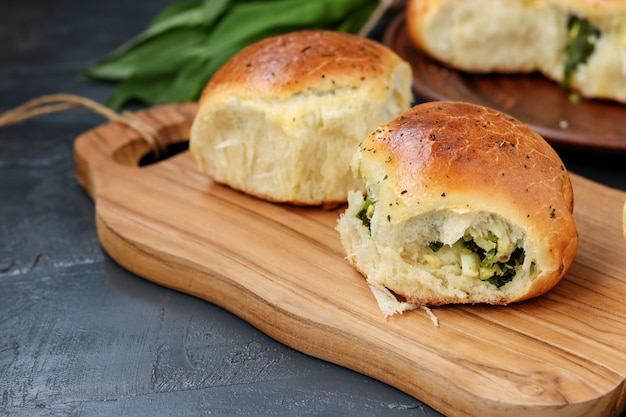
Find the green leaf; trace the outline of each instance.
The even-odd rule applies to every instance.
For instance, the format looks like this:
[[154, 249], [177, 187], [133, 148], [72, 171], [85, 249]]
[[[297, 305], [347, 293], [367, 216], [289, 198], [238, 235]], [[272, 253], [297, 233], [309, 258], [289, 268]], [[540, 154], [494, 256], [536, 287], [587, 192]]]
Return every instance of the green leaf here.
[[292, 28], [297, 27], [307, 28], [324, 27], [329, 23], [339, 20], [355, 7], [363, 4], [363, 0], [346, 0], [342, 1], [332, 0], [303, 1], [299, 0], [277, 0], [257, 3], [244, 3], [233, 6], [231, 10], [215, 28], [213, 34], [213, 40], [219, 42], [239, 43], [252, 37], [256, 34], [280, 27]]
[[223, 0], [204, 0], [202, 4], [202, 9], [204, 14], [205, 22], [205, 26], [210, 27], [216, 22], [219, 17], [221, 17], [234, 2], [235, 1]]
[[121, 108], [130, 102], [137, 101], [154, 104], [161, 102], [160, 98], [171, 83], [171, 76], [160, 76], [162, 77], [142, 78], [129, 78], [119, 83], [113, 94], [109, 97], [105, 104], [111, 108], [116, 110]]
[[176, 102], [195, 100], [206, 83], [208, 79], [200, 75], [205, 72], [207, 67], [210, 63], [210, 59], [206, 57], [198, 56], [189, 60], [181, 70], [172, 79], [160, 98], [159, 103]]
[[179, 72], [155, 77], [131, 77], [121, 82], [106, 104], [111, 108], [119, 109], [128, 103], [134, 101], [141, 101], [155, 105], [176, 102], [195, 100], [199, 97], [213, 73], [227, 61], [242, 46], [234, 46], [230, 49], [225, 49], [212, 58], [197, 56], [188, 60]]
[[[191, 2], [176, 3], [167, 8], [156, 17], [147, 29], [109, 54], [105, 60], [101, 61], [100, 65], [122, 58], [125, 54], [132, 53], [133, 50], [150, 41], [159, 42], [163, 42], [161, 39], [162, 35], [169, 31], [181, 28], [207, 28], [214, 24], [228, 6], [229, 0], [205, 0], [203, 3]], [[92, 71], [87, 73], [93, 77], [100, 77]]]
[[130, 77], [146, 76], [151, 77], [177, 71], [181, 64], [194, 55], [206, 44], [208, 36], [205, 31], [195, 28], [179, 28], [162, 34], [151, 42], [144, 43], [117, 57], [108, 58], [95, 66], [85, 74], [89, 77], [108, 80], [120, 80]]
[[164, 17], [157, 17], [156, 22], [151, 24], [147, 29], [119, 47], [109, 54], [105, 60], [109, 61], [119, 58], [133, 49], [151, 40], [153, 40], [167, 31], [179, 28], [184, 28], [197, 27], [203, 24], [204, 15], [202, 9], [196, 4], [191, 7], [171, 7], [174, 9], [180, 9], [166, 12]]
[[211, 76], [231, 57], [245, 47], [266, 37], [303, 29], [325, 29], [356, 33], [366, 21], [378, 4], [378, 0], [317, 0], [313, 1], [291, 0], [204, 0], [196, 2], [184, 1], [170, 5], [156, 16], [145, 30], [118, 48], [83, 74], [94, 79], [121, 81], [109, 102], [111, 106], [118, 108], [133, 100], [139, 100], [151, 104], [197, 99]]
[[173, 80], [172, 84], [168, 88], [163, 97], [161, 103], [197, 100], [213, 74], [233, 55], [243, 47], [239, 45], [229, 47], [225, 47], [210, 58], [203, 56], [198, 56], [194, 59], [189, 60]]
[[200, 5], [195, 1], [182, 1], [180, 2], [174, 3], [168, 6], [159, 13], [152, 21], [148, 29], [152, 26], [162, 23], [170, 18], [174, 18], [178, 15], [190, 9], [196, 8]]
[[355, 8], [352, 12], [336, 25], [333, 29], [341, 32], [352, 33], [358, 33], [377, 7], [378, 1], [374, 0]]

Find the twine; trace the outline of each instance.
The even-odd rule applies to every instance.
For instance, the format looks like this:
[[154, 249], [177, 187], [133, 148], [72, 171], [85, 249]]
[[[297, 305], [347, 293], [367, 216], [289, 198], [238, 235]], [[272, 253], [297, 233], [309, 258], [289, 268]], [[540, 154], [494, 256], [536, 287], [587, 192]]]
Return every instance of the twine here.
[[117, 113], [109, 108], [99, 103], [87, 98], [69, 94], [53, 94], [39, 97], [31, 100], [0, 115], [0, 127], [8, 126], [14, 124], [42, 115], [59, 112], [81, 107], [89, 109], [103, 116], [111, 122], [117, 122], [133, 129], [139, 133], [148, 143], [153, 152], [156, 160], [167, 151], [165, 146], [160, 139], [157, 130], [142, 120], [132, 112]]
[[358, 33], [358, 35], [365, 37], [369, 34], [379, 21], [386, 12], [390, 9], [396, 7], [404, 6], [407, 0], [379, 0], [379, 3], [366, 22], [362, 27]]

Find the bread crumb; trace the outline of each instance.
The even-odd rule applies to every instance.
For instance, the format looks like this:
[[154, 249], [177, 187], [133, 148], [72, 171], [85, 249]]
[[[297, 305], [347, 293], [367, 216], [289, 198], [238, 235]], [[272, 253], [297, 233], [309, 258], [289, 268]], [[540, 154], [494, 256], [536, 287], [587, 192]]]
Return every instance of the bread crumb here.
[[439, 326], [439, 322], [437, 317], [432, 311], [429, 307], [425, 306], [421, 306], [420, 308], [425, 311], [431, 320], [434, 326], [438, 328]]
[[401, 314], [405, 311], [420, 309], [425, 311], [435, 327], [439, 328], [439, 322], [437, 317], [428, 306], [421, 306], [411, 303], [398, 301], [391, 291], [384, 287], [370, 284], [369, 287], [376, 300], [379, 307], [385, 318], [392, 316], [397, 313]]

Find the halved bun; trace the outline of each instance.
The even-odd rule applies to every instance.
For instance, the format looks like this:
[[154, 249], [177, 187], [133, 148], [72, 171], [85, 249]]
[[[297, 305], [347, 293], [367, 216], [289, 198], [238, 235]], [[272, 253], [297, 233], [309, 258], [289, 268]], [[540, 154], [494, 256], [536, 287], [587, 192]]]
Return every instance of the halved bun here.
[[374, 128], [409, 108], [412, 100], [410, 66], [382, 44], [351, 34], [321, 30], [295, 32], [262, 40], [241, 51], [225, 64], [208, 83], [200, 99], [199, 109], [191, 130], [190, 149], [201, 169], [217, 182], [267, 200], [305, 205], [335, 205], [346, 201], [348, 189], [362, 188], [362, 183], [351, 175], [349, 161], [360, 141]]
[[347, 210], [340, 217], [337, 227], [349, 260], [367, 279], [386, 315], [418, 306], [477, 303], [503, 305], [537, 296], [549, 290], [564, 276], [575, 256], [578, 238], [573, 216], [573, 192], [568, 173], [559, 157], [545, 140], [525, 125], [503, 113], [473, 104], [457, 102], [430, 102], [413, 108], [375, 130], [360, 146], [351, 163], [355, 173], [366, 181], [367, 197], [357, 191], [350, 193]]
[[[447, 0], [408, 0], [406, 18], [408, 36], [421, 51], [447, 65], [467, 72], [486, 73], [526, 73], [538, 71], [550, 79], [561, 83], [589, 98], [603, 98], [626, 103], [626, 0], [475, 0], [469, 1]], [[569, 28], [570, 19], [592, 25], [598, 31], [591, 56], [574, 70], [571, 80], [565, 81], [566, 44], [579, 33], [578, 28]]]

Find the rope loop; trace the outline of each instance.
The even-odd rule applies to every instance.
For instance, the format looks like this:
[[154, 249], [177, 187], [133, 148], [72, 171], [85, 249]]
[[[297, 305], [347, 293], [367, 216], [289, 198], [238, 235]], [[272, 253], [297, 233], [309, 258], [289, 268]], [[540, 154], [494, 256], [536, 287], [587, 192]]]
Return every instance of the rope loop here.
[[131, 112], [124, 112], [119, 114], [107, 107], [93, 100], [84, 97], [68, 94], [53, 94], [51, 95], [45, 95], [31, 100], [0, 115], [0, 127], [8, 126], [42, 115], [59, 112], [81, 107], [89, 109], [99, 114], [112, 122], [117, 122], [133, 129], [139, 133], [142, 137], [150, 146], [156, 160], [167, 151], [164, 144], [163, 144], [156, 129], [142, 120], [135, 114]]

